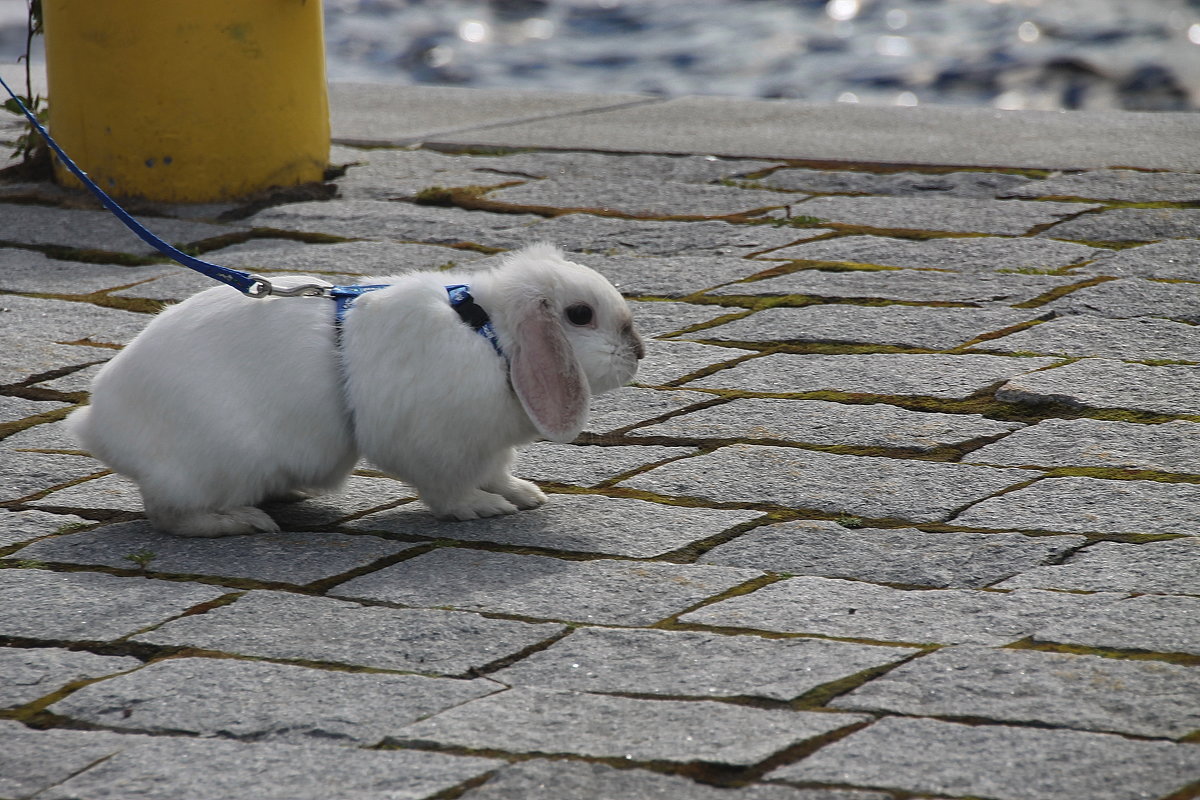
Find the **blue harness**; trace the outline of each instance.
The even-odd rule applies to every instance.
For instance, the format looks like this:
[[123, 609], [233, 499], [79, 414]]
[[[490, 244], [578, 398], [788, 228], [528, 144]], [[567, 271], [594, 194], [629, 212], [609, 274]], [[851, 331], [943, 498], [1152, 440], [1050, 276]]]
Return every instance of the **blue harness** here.
[[[67, 169], [86, 187], [128, 228], [146, 243], [177, 263], [230, 286], [251, 298], [313, 296], [327, 297], [335, 300], [334, 321], [338, 342], [345, 317], [355, 300], [364, 293], [386, 288], [387, 284], [339, 286], [307, 284], [286, 289], [274, 286], [264, 277], [212, 263], [189, 255], [172, 246], [143, 226], [95, 183], [63, 150], [1, 76], [0, 83]], [[503, 354], [488, 314], [474, 302], [467, 285], [457, 284], [446, 287], [449, 302], [462, 320], [490, 342], [498, 354]]]

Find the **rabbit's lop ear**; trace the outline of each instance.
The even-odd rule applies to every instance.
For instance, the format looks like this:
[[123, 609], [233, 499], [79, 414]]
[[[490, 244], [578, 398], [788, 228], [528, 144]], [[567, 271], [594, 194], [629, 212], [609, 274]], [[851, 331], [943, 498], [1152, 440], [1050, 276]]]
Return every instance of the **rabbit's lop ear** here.
[[564, 443], [573, 440], [580, 433], [586, 422], [590, 398], [588, 382], [549, 300], [543, 297], [529, 299], [518, 312], [515, 322], [515, 341], [510, 353], [510, 381], [524, 409], [540, 434], [550, 440]]

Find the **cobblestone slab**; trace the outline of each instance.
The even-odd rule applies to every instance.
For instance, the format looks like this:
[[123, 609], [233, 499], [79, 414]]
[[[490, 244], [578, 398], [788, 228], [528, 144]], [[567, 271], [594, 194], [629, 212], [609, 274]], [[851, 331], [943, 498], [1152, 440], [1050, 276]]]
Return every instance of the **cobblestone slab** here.
[[32, 385], [39, 388], [62, 392], [84, 392], [88, 391], [95, 377], [104, 365], [103, 361], [115, 354], [110, 351], [96, 350], [89, 348], [76, 351], [88, 355], [83, 366], [77, 357], [74, 361], [75, 367], [71, 372], [56, 378], [52, 378], [36, 382]]
[[681, 622], [739, 628], [896, 642], [1001, 645], [1017, 641], [1061, 620], [1091, 619], [1108, 612], [1123, 594], [1070, 594], [1029, 589], [1009, 592], [985, 592], [957, 589], [903, 590], [867, 583], [817, 577], [796, 577], [772, 584], [753, 593], [728, 599], [681, 616]]
[[461, 675], [549, 639], [562, 631], [562, 626], [487, 619], [474, 614], [435, 610], [372, 607], [333, 599], [275, 592], [253, 591], [234, 602], [203, 614], [180, 618], [138, 637], [134, 641], [162, 645], [198, 648], [254, 657], [339, 663], [358, 666], [449, 675]]
[[763, 185], [771, 188], [827, 194], [862, 194], [919, 197], [968, 197], [994, 199], [998, 194], [1009, 195], [1011, 190], [1027, 182], [1022, 176], [1000, 173], [978, 172], [960, 172], [929, 174], [911, 172], [883, 173], [840, 171], [828, 171], [796, 168], [778, 170], [758, 181]]
[[346, 524], [347, 528], [464, 541], [481, 541], [558, 550], [609, 554], [641, 558], [651, 557], [675, 550], [761, 516], [756, 512], [679, 507], [634, 500], [584, 495], [553, 495], [548, 503], [536, 509], [513, 516], [447, 523], [434, 520], [423, 507], [403, 508], [369, 515]]
[[980, 272], [1033, 270], [1052, 271], [1088, 260], [1109, 252], [1073, 243], [1042, 239], [982, 237], [942, 238], [915, 241], [881, 236], [855, 235], [823, 241], [797, 244], [771, 253], [769, 257], [943, 270], [961, 272]]
[[968, 454], [963, 461], [1006, 466], [1032, 465], [1046, 467], [1069, 466], [1110, 467], [1182, 473], [1200, 474], [1200, 424], [1181, 421], [1149, 425], [1086, 419], [1069, 420], [1049, 419], [1021, 430], [1001, 440]]
[[5, 744], [0, 749], [0, 797], [29, 798], [66, 780], [75, 774], [115, 754], [136, 740], [119, 734], [65, 730], [34, 730], [14, 721], [0, 719], [0, 738]]
[[1200, 259], [1200, 241], [1189, 239], [1181, 239], [1155, 243], [1114, 251], [1102, 251], [1104, 256], [1080, 271], [1092, 274], [1195, 281], [1199, 279], [1196, 266]]
[[829, 298], [880, 299], [922, 303], [952, 302], [974, 304], [1001, 303], [1008, 305], [1033, 299], [1049, 291], [1079, 281], [1079, 277], [1065, 276], [983, 273], [962, 273], [926, 270], [884, 270], [839, 272], [816, 269], [803, 269], [780, 276], [752, 282], [734, 284], [709, 291], [714, 296], [732, 295], [770, 296], [801, 295]]
[[1200, 368], [1189, 366], [1149, 366], [1093, 357], [1050, 370], [1013, 377], [996, 392], [997, 399], [1012, 402], [1061, 402], [1080, 407], [1128, 409], [1179, 415], [1200, 415]]
[[103, 468], [98, 462], [75, 456], [17, 452], [4, 450], [4, 457], [0, 462], [0, 502], [11, 501], [75, 480], [94, 474]]
[[1045, 306], [1059, 314], [1089, 314], [1110, 318], [1163, 317], [1190, 323], [1200, 323], [1200, 284], [1163, 283], [1140, 278], [1121, 278], [1075, 291]]
[[670, 221], [617, 219], [584, 213], [571, 213], [538, 222], [525, 229], [530, 241], [540, 240], [552, 241], [567, 250], [608, 255], [655, 256], [709, 255], [743, 256], [831, 233], [828, 229], [802, 229], [764, 225], [737, 225], [721, 221]]
[[490, 161], [492, 168], [543, 178], [553, 177], [594, 178], [599, 175], [615, 182], [631, 178], [690, 183], [712, 183], [727, 178], [736, 178], [776, 166], [780, 162], [748, 159], [722, 159], [711, 156], [672, 156], [648, 154], [615, 155], [587, 152], [538, 152], [534, 153], [518, 153], [497, 157]]
[[492, 186], [508, 182], [525, 180], [529, 178], [505, 167], [503, 159], [466, 155], [449, 155], [427, 150], [402, 150], [381, 149], [359, 151], [354, 159], [358, 164], [349, 167], [343, 177], [338, 180], [338, 196], [347, 199], [387, 200], [414, 197], [424, 189], [477, 186]]
[[539, 442], [522, 449], [515, 462], [514, 473], [531, 480], [582, 486], [593, 486], [623, 473], [632, 471], [650, 464], [696, 453], [696, 448], [656, 446], [588, 446]]
[[1166, 742], [1138, 741], [1107, 734], [986, 725], [976, 726], [921, 719], [887, 718], [826, 747], [807, 759], [768, 773], [768, 778], [880, 787], [940, 795], [994, 798], [1000, 800], [1131, 800], [1163, 796], [1191, 782], [1200, 768], [1200, 748]]
[[256, 741], [358, 745], [373, 745], [404, 725], [504, 688], [483, 678], [469, 681], [407, 675], [352, 673], [229, 659], [179, 658], [157, 662], [134, 672], [92, 684], [49, 706], [50, 712], [114, 729], [163, 734], [191, 733], [206, 736], [223, 736]]
[[25, 704], [56, 691], [71, 682], [101, 677], [140, 667], [143, 663], [135, 658], [97, 655], [87, 652], [48, 648], [19, 649], [3, 647], [0, 651], [0, 674], [5, 675], [5, 682], [0, 685], [0, 707], [8, 708]]
[[0, 569], [0, 593], [6, 600], [0, 607], [0, 635], [45, 640], [105, 641], [125, 636], [183, 613], [193, 607], [219, 598], [226, 590], [192, 583], [169, 582], [142, 578], [124, 578], [95, 573], [57, 573], [36, 569]]
[[460, 266], [483, 258], [481, 253], [435, 245], [398, 243], [390, 241], [362, 241], [328, 244], [311, 244], [289, 240], [254, 240], [209, 253], [206, 257], [214, 262], [243, 269], [299, 273], [330, 273], [334, 275], [355, 274], [365, 276], [384, 276], [419, 270], [441, 269], [452, 263]]
[[671, 302], [645, 302], [631, 301], [629, 305], [634, 317], [635, 325], [643, 337], [656, 337], [672, 333], [697, 324], [706, 323], [731, 313], [740, 313], [740, 310], [711, 306], [690, 305], [685, 303]]
[[[60, 345], [36, 339], [8, 339], [5, 343], [5, 361], [0, 364], [0, 385], [26, 383], [33, 377], [75, 366], [103, 361], [115, 355], [114, 351], [88, 347]], [[4, 306], [0, 306], [0, 313], [4, 313]]]
[[591, 433], [605, 433], [637, 423], [646, 421], [712, 399], [711, 395], [687, 390], [664, 390], [633, 387], [621, 388], [592, 399], [591, 412], [584, 431]]
[[[1037, 236], [1086, 242], [1116, 242], [1137, 241], [1148, 242], [1176, 238], [1195, 238], [1200, 235], [1200, 209], [1152, 208], [1117, 208], [1089, 214], [1055, 225]], [[1088, 206], [1077, 206], [1078, 211], [1083, 211]]]
[[[71, 509], [140, 512], [144, 508], [135, 482], [116, 474], [109, 474], [49, 493], [39, 500], [30, 501], [29, 505], [36, 507]], [[79, 470], [86, 470], [89, 474], [105, 469], [101, 463], [90, 459], [76, 458]]]
[[624, 758], [635, 761], [707, 762], [748, 766], [792, 745], [864, 720], [862, 715], [760, 710], [733, 705], [662, 700], [643, 700], [527, 688], [517, 688], [471, 702], [404, 728], [395, 738], [398, 743], [431, 742], [442, 745], [532, 753], [569, 753], [583, 756]]
[[[61, 343], [85, 341], [108, 344], [126, 344], [149, 323], [149, 315], [101, 307], [86, 303], [8, 295], [3, 298], [4, 322], [9, 329], [27, 331], [30, 337]], [[103, 352], [97, 353], [95, 348], [79, 348], [77, 363], [101, 360], [113, 354]]]
[[598, 271], [607, 278], [626, 296], [651, 296], [671, 298], [683, 297], [714, 286], [743, 279], [776, 266], [773, 262], [751, 260], [728, 256], [675, 256], [656, 258], [628, 256], [590, 254], [577, 260]]
[[[91, 251], [151, 255], [157, 252], [125, 227], [116, 217], [106, 210], [87, 211], [28, 204], [5, 204], [5, 214], [0, 215], [0, 242], [34, 245], [53, 245]], [[218, 225], [158, 217], [142, 222], [157, 235], [169, 242], [191, 243], [244, 230], [244, 225]]]
[[520, 207], [546, 207], [560, 209], [588, 209], [634, 217], [723, 217], [796, 204], [805, 199], [804, 195], [723, 186], [691, 184], [648, 179], [626, 179], [617, 184], [606, 178], [584, 177], [570, 177], [565, 179], [549, 178], [487, 193], [487, 199]]
[[675, 614], [702, 600], [728, 590], [761, 574], [754, 570], [705, 566], [609, 560], [571, 561], [548, 557], [451, 548], [443, 548], [344, 583], [328, 591], [333, 596], [425, 607], [444, 607], [600, 624], [647, 625]]
[[[39, 401], [16, 397], [0, 396], [0, 424], [21, 420], [37, 415], [68, 407], [71, 404], [54, 401]], [[0, 442], [8, 441], [6, 438]]]
[[35, 510], [16, 511], [12, 510], [0, 511], [0, 546], [8, 546], [62, 531], [67, 528], [89, 523], [82, 518], [72, 515], [53, 514]]
[[1058, 175], [1012, 187], [1005, 187], [1004, 196], [1022, 198], [1055, 197], [1077, 197], [1098, 200], [1137, 202], [1200, 202], [1200, 175], [1168, 172], [1146, 172], [1133, 170], [1105, 169]]
[[688, 388], [719, 388], [768, 393], [796, 393], [826, 391], [888, 395], [906, 395], [956, 399], [966, 398], [998, 382], [1055, 364], [1054, 358], [1010, 358], [981, 355], [892, 354], [808, 355], [776, 354], [753, 359], [689, 383]]
[[957, 464], [874, 457], [841, 455], [791, 448], [739, 444], [721, 448], [712, 454], [676, 461], [623, 481], [619, 485], [670, 496], [695, 497], [718, 502], [764, 503], [873, 518], [895, 518], [919, 523], [948, 520], [959, 508], [1031, 478], [1028, 471], [965, 466]]
[[689, 800], [891, 800], [891, 796], [883, 793], [816, 789], [804, 790], [781, 786], [754, 785], [738, 789], [710, 787], [680, 777], [633, 769], [619, 769], [585, 762], [550, 760], [530, 760], [514, 764], [499, 771], [483, 785], [464, 794], [464, 800], [633, 800], [675, 800], [683, 797]]
[[794, 574], [855, 579], [940, 588], [980, 588], [1045, 562], [1087, 542], [1082, 536], [1027, 537], [1019, 534], [926, 533], [913, 529], [847, 529], [833, 522], [795, 521], [755, 529], [707, 552], [698, 562]]
[[751, 342], [821, 342], [879, 344], [943, 350], [967, 343], [982, 334], [1003, 329], [1036, 319], [1045, 313], [1001, 308], [937, 308], [897, 305], [878, 307], [830, 304], [796, 308], [770, 308], [740, 319], [689, 335], [707, 340]]
[[992, 200], [951, 197], [817, 197], [793, 207], [794, 214], [816, 217], [823, 222], [883, 229], [981, 233], [1020, 236], [1036, 226], [1051, 223], [1087, 210], [1100, 207], [1076, 203], [1030, 202], [1015, 200]]
[[1092, 656], [960, 646], [943, 649], [896, 668], [830, 703], [833, 707], [858, 711], [882, 711], [923, 716], [968, 717], [1156, 737], [1180, 738], [1200, 727], [1200, 669], [1159, 662], [1122, 660]]
[[1200, 327], [1156, 318], [1111, 319], [1081, 314], [1046, 322], [1007, 336], [977, 344], [975, 349], [998, 352], [1029, 352], [1083, 357], [1094, 356], [1130, 360], [1168, 359], [1200, 362]]
[[[80, 445], [68, 430], [66, 421], [38, 424], [17, 432], [0, 440], [0, 450], [21, 450], [25, 451], [42, 450], [79, 451]], [[62, 404], [49, 403], [51, 407]]]
[[1083, 477], [1046, 478], [1028, 487], [980, 502], [953, 519], [953, 524], [971, 527], [1004, 529], [1047, 530], [1087, 533], [1200, 534], [1200, 486], [1136, 480], [1106, 480]]
[[910, 648], [869, 646], [815, 639], [765, 639], [756, 637], [670, 631], [582, 628], [550, 647], [490, 676], [495, 680], [512, 685], [606, 693], [633, 693], [685, 697], [758, 697], [788, 701], [819, 686], [865, 670], [898, 661], [916, 652]]
[[626, 434], [629, 438], [666, 436], [688, 439], [762, 439], [825, 445], [899, 448], [928, 451], [981, 438], [998, 436], [1022, 427], [1021, 423], [991, 420], [975, 414], [946, 414], [911, 411], [884, 404], [851, 405], [822, 401], [753, 398], [742, 399], [676, 416], [657, 424], [635, 429]]
[[135, 267], [77, 262], [53, 259], [35, 251], [11, 248], [0, 248], [0, 290], [7, 292], [22, 292], [44, 294], [82, 295], [113, 288], [168, 274], [178, 268], [170, 266]]
[[695, 372], [747, 356], [748, 352], [733, 348], [714, 346], [675, 340], [650, 340], [645, 342], [646, 358], [640, 362], [635, 381], [640, 384], [650, 386], [661, 385], [681, 379]]
[[1200, 654], [1200, 627], [1195, 624], [1200, 611], [1200, 598], [1187, 596], [1140, 595], [1084, 615], [1058, 620], [1036, 632], [1033, 638], [1038, 641], [1127, 650], [1142, 650], [1166, 653]]
[[505, 248], [515, 243], [510, 228], [542, 219], [533, 215], [503, 214], [372, 200], [334, 200], [332, 201], [291, 204], [268, 209], [248, 219], [247, 223], [256, 227], [321, 233], [351, 238], [378, 239], [445, 244], [467, 242]]
[[1098, 542], [1074, 554], [1063, 564], [1035, 567], [998, 584], [999, 588], [1033, 587], [1077, 591], [1125, 591], [1145, 593], [1190, 594], [1200, 595], [1200, 574], [1195, 568], [1200, 552], [1200, 538], [1189, 538], [1139, 544]]
[[335, 522], [349, 516], [416, 497], [416, 491], [407, 485], [395, 479], [358, 476], [351, 476], [339, 492], [311, 497], [301, 502], [289, 503], [272, 503], [265, 507], [274, 520], [286, 530], [295, 528], [308, 529], [328, 527]]
[[[504, 761], [408, 751], [373, 751], [186, 738], [104, 734], [103, 743], [87, 749], [92, 766], [43, 791], [38, 797], [59, 800], [215, 800], [249, 796], [266, 800], [327, 800], [333, 793], [343, 800], [423, 800], [503, 766]], [[39, 731], [23, 735], [15, 744], [26, 759], [57, 761], [78, 742], [87, 746], [94, 733], [45, 740], [62, 731]]]
[[143, 568], [156, 572], [271, 581], [301, 585], [356, 569], [410, 548], [415, 545], [367, 536], [352, 536], [334, 533], [267, 533], [218, 539], [178, 537], [155, 532], [146, 521], [103, 526], [90, 531], [42, 540], [19, 551], [19, 557], [48, 562], [96, 565], [133, 569], [140, 564], [128, 556], [150, 554]]

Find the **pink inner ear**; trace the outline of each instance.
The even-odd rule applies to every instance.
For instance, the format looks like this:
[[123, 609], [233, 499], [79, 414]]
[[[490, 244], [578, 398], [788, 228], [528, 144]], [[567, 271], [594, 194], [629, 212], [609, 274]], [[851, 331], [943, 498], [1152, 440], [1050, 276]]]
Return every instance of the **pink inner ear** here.
[[517, 321], [515, 346], [511, 355], [510, 377], [513, 387], [525, 410], [539, 432], [552, 441], [569, 442], [577, 436], [586, 422], [590, 393], [585, 377], [547, 301], [533, 302], [528, 312]]

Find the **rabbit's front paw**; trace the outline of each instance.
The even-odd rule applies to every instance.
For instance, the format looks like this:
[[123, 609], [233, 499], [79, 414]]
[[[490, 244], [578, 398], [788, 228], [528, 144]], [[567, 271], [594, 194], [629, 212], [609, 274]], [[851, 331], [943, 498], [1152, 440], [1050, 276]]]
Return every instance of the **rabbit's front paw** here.
[[454, 521], [462, 521], [515, 513], [519, 508], [500, 495], [478, 489], [472, 489], [467, 493], [447, 501], [440, 502], [424, 498], [434, 516], [441, 520]]
[[510, 476], [506, 476], [505, 482], [494, 485], [485, 485], [482, 489], [499, 494], [518, 508], [522, 510], [532, 509], [540, 506], [547, 502], [547, 497], [537, 485], [530, 481]]
[[267, 532], [278, 532], [281, 528], [272, 518], [260, 509], [248, 506], [216, 512], [198, 512], [173, 514], [166, 516], [151, 516], [151, 521], [154, 526], [169, 533], [180, 536], [208, 538], [248, 534], [258, 531]]

